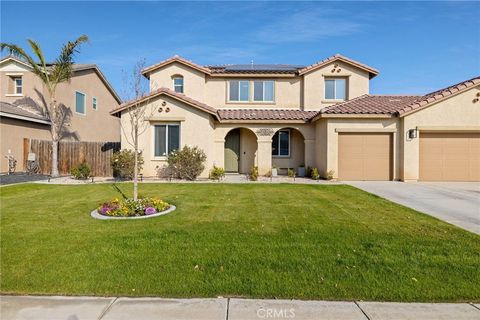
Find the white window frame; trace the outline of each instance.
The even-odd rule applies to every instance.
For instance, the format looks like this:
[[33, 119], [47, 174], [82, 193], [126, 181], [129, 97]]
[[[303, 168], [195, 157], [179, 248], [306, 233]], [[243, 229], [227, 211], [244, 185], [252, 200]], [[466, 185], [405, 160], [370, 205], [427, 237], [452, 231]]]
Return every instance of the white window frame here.
[[158, 123], [153, 123], [151, 126], [152, 138], [152, 159], [155, 160], [166, 160], [168, 156], [169, 155], [156, 156], [155, 153], [155, 127], [158, 126], [165, 126], [167, 127], [165, 131], [165, 144], [167, 152], [168, 150], [168, 126], [178, 126], [179, 128], [179, 150], [181, 147], [181, 124], [176, 122], [156, 122]]
[[[85, 116], [87, 112], [87, 98], [86, 94], [80, 91], [76, 90], [74, 94], [74, 98], [75, 112], [77, 114]], [[76, 102], [77, 104], [76, 98], [76, 94], [78, 93], [84, 96], [84, 113], [82, 113], [77, 111], [77, 107]]]
[[[228, 102], [239, 103], [246, 103], [251, 102], [251, 89], [250, 80], [233, 80], [233, 79], [228, 81]], [[238, 100], [231, 100], [230, 97], [230, 82], [233, 82], [231, 81], [236, 81], [239, 83], [238, 88]], [[241, 94], [241, 82], [247, 82], [248, 84], [248, 96], [247, 100], [240, 100]]]
[[[289, 129], [279, 129], [281, 130], [277, 130], [274, 135], [282, 131], [284, 132], [288, 132], [288, 154], [286, 155], [280, 155], [280, 136], [279, 136], [277, 149], [278, 151], [276, 155], [273, 155], [272, 153], [272, 157], [277, 158], [287, 158], [291, 156], [291, 130]], [[273, 135], [272, 137], [272, 143], [273, 141]]]
[[[176, 75], [172, 77], [173, 88], [174, 92], [184, 94], [185, 90], [184, 92], [185, 88], [184, 89], [185, 82], [184, 77], [181, 75]], [[177, 86], [181, 86], [175, 84], [175, 79], [182, 79], [182, 83], [181, 88], [182, 88], [182, 92], [177, 92], [176, 89]]]
[[[14, 76], [13, 78], [12, 76], [14, 83], [14, 95], [21, 96], [23, 96], [23, 77], [21, 76]], [[21, 82], [21, 85], [19, 86], [18, 87], [17, 82], [18, 78]], [[18, 93], [18, 88], [22, 89], [21, 90], [21, 93]]]
[[98, 99], [96, 97], [92, 97], [92, 109], [96, 111], [98, 110]]
[[[253, 89], [252, 102], [258, 103], [267, 102], [265, 103], [270, 103], [275, 102], [275, 80], [253, 80]], [[255, 82], [262, 82], [262, 86], [263, 94], [262, 100], [255, 100]], [[265, 97], [265, 83], [268, 82], [272, 82], [273, 84], [272, 100], [266, 100]]]
[[[324, 100], [327, 100], [344, 101], [348, 100], [347, 96], [348, 90], [348, 81], [346, 78], [340, 77], [326, 77], [324, 81]], [[337, 89], [337, 80], [344, 80], [345, 84], [345, 92], [344, 99], [338, 98], [336, 97]], [[326, 82], [328, 81], [334, 81], [334, 98], [327, 98], [326, 93]]]

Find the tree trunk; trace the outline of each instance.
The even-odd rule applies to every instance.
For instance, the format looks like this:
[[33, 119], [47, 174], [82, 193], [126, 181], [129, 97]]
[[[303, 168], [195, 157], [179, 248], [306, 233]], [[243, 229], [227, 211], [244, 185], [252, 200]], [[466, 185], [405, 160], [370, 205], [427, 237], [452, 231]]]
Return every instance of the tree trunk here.
[[135, 135], [134, 140], [134, 170], [133, 189], [133, 197], [134, 201], [137, 201], [138, 197], [138, 128], [136, 125], [134, 129], [135, 130], [134, 135]]
[[51, 172], [51, 176], [53, 177], [57, 177], [59, 176], [58, 165], [58, 141], [54, 139], [52, 139], [52, 161], [51, 166], [52, 164]]

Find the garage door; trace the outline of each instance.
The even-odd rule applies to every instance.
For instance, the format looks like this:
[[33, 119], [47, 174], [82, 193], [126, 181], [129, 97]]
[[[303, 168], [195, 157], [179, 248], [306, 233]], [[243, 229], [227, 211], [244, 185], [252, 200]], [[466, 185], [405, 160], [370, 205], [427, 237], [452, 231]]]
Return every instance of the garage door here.
[[340, 180], [392, 180], [392, 133], [339, 133], [338, 140], [338, 175]]
[[480, 181], [480, 133], [420, 133], [419, 176], [420, 180], [429, 181]]

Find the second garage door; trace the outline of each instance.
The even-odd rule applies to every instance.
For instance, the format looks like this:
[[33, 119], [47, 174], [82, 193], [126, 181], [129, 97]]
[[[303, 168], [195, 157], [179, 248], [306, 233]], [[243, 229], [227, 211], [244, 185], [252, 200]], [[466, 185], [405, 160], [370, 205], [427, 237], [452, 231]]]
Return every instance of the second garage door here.
[[338, 176], [340, 180], [392, 180], [392, 133], [339, 133], [338, 140]]
[[420, 133], [419, 161], [419, 176], [420, 180], [429, 181], [480, 181], [480, 133]]

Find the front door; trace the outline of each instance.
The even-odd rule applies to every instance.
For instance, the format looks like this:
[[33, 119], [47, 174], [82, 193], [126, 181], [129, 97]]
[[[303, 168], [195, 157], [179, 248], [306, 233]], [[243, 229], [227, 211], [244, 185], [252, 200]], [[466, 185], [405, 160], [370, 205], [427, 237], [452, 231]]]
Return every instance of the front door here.
[[234, 129], [228, 133], [225, 139], [225, 172], [238, 172], [239, 168], [240, 143], [240, 129]]

